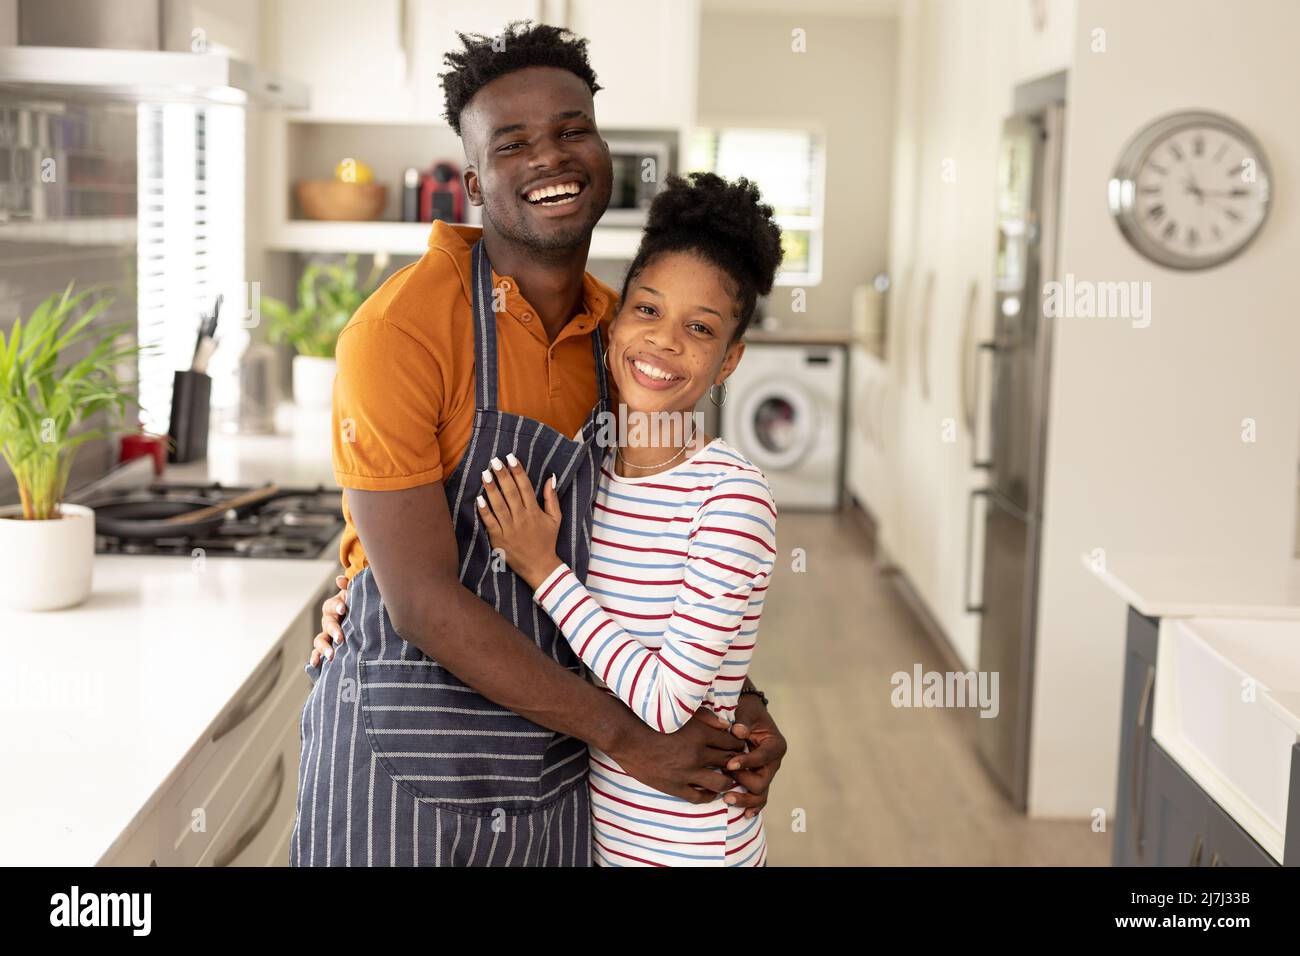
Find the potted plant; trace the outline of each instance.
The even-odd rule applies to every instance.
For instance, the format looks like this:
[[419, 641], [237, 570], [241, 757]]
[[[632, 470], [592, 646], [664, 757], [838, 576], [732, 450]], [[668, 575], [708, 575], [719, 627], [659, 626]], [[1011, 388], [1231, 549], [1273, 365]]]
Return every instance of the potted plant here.
[[[87, 441], [109, 435], [132, 399], [133, 384], [118, 380], [117, 366], [141, 351], [134, 343], [123, 347], [117, 340], [131, 325], [91, 327], [112, 301], [99, 296], [81, 311], [94, 289], [73, 295], [71, 283], [62, 293], [55, 293], [40, 303], [25, 322], [19, 317], [7, 338], [0, 331], [0, 453], [16, 478], [21, 504], [0, 509], [0, 553], [10, 556], [4, 575], [0, 576], [0, 603], [19, 610], [50, 610], [78, 604], [90, 594], [94, 554], [94, 514], [90, 508], [62, 502], [76, 449]], [[107, 412], [110, 425], [72, 433], [77, 426], [99, 412]], [[71, 358], [74, 348], [81, 357]]]
[[358, 278], [355, 255], [348, 255], [344, 263], [311, 263], [305, 268], [297, 289], [298, 306], [293, 310], [285, 303], [270, 297], [263, 297], [262, 307], [269, 320], [269, 338], [272, 343], [288, 342], [295, 350], [292, 372], [294, 402], [300, 406], [317, 408], [330, 406], [336, 369], [334, 356], [337, 337], [354, 312], [375, 291], [385, 258], [377, 255], [368, 276], [362, 282]]

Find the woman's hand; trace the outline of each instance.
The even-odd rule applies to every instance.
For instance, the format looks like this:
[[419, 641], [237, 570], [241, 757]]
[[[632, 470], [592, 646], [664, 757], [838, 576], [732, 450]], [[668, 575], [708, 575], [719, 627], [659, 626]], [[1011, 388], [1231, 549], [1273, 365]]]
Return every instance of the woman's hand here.
[[337, 575], [335, 583], [340, 590], [336, 595], [326, 598], [322, 605], [321, 630], [313, 640], [313, 648], [310, 658], [310, 664], [313, 668], [319, 665], [322, 658], [332, 659], [335, 646], [343, 644], [344, 638], [341, 628], [341, 621], [348, 611], [346, 607], [348, 580], [345, 575]]
[[555, 547], [562, 514], [555, 486], [556, 480], [554, 475], [543, 484], [544, 505], [539, 505], [536, 494], [526, 473], [515, 456], [508, 453], [505, 465], [498, 459], [493, 457], [490, 469], [483, 472], [483, 492], [475, 499], [493, 549], [500, 549], [511, 568], [534, 590], [562, 563], [556, 554]]

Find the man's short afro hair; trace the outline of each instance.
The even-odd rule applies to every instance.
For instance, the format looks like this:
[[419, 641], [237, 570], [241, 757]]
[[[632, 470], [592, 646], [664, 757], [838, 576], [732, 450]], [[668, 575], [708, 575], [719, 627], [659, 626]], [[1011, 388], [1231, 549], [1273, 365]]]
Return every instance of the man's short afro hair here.
[[457, 135], [461, 134], [460, 119], [462, 111], [481, 88], [493, 80], [518, 70], [533, 67], [551, 67], [570, 71], [585, 83], [593, 95], [600, 89], [587, 57], [587, 40], [559, 27], [521, 20], [512, 22], [497, 36], [456, 33], [465, 49], [446, 53], [442, 62], [451, 69], [440, 74], [445, 96], [445, 118]]

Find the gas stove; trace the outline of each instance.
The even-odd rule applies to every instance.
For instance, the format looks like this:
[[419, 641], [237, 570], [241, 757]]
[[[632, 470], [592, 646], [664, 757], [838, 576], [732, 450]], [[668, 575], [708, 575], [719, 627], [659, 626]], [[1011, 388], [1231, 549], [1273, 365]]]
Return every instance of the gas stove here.
[[[96, 552], [102, 554], [171, 555], [191, 557], [199, 548], [206, 557], [240, 557], [308, 560], [325, 557], [328, 546], [344, 528], [341, 491], [320, 486], [313, 488], [282, 488], [270, 499], [227, 514], [219, 524], [202, 535], [177, 534], [169, 537], [131, 538], [96, 533]], [[198, 499], [214, 505], [253, 489], [219, 484], [164, 484], [152, 484], [146, 489], [125, 490], [97, 495], [93, 506], [144, 495], [162, 503], [172, 499]]]

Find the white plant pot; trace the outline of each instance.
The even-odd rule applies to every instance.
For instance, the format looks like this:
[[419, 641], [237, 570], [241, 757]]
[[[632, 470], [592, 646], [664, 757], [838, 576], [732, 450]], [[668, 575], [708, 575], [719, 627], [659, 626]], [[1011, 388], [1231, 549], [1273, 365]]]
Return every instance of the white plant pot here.
[[45, 520], [23, 520], [21, 506], [0, 507], [0, 553], [8, 557], [4, 571], [0, 576], [0, 606], [19, 611], [45, 611], [69, 607], [84, 601], [91, 593], [95, 552], [94, 513], [89, 507], [63, 503], [60, 518]]
[[332, 404], [332, 393], [336, 370], [336, 360], [331, 358], [297, 355], [293, 359], [292, 370], [294, 403], [300, 407], [313, 408], [329, 408]]

